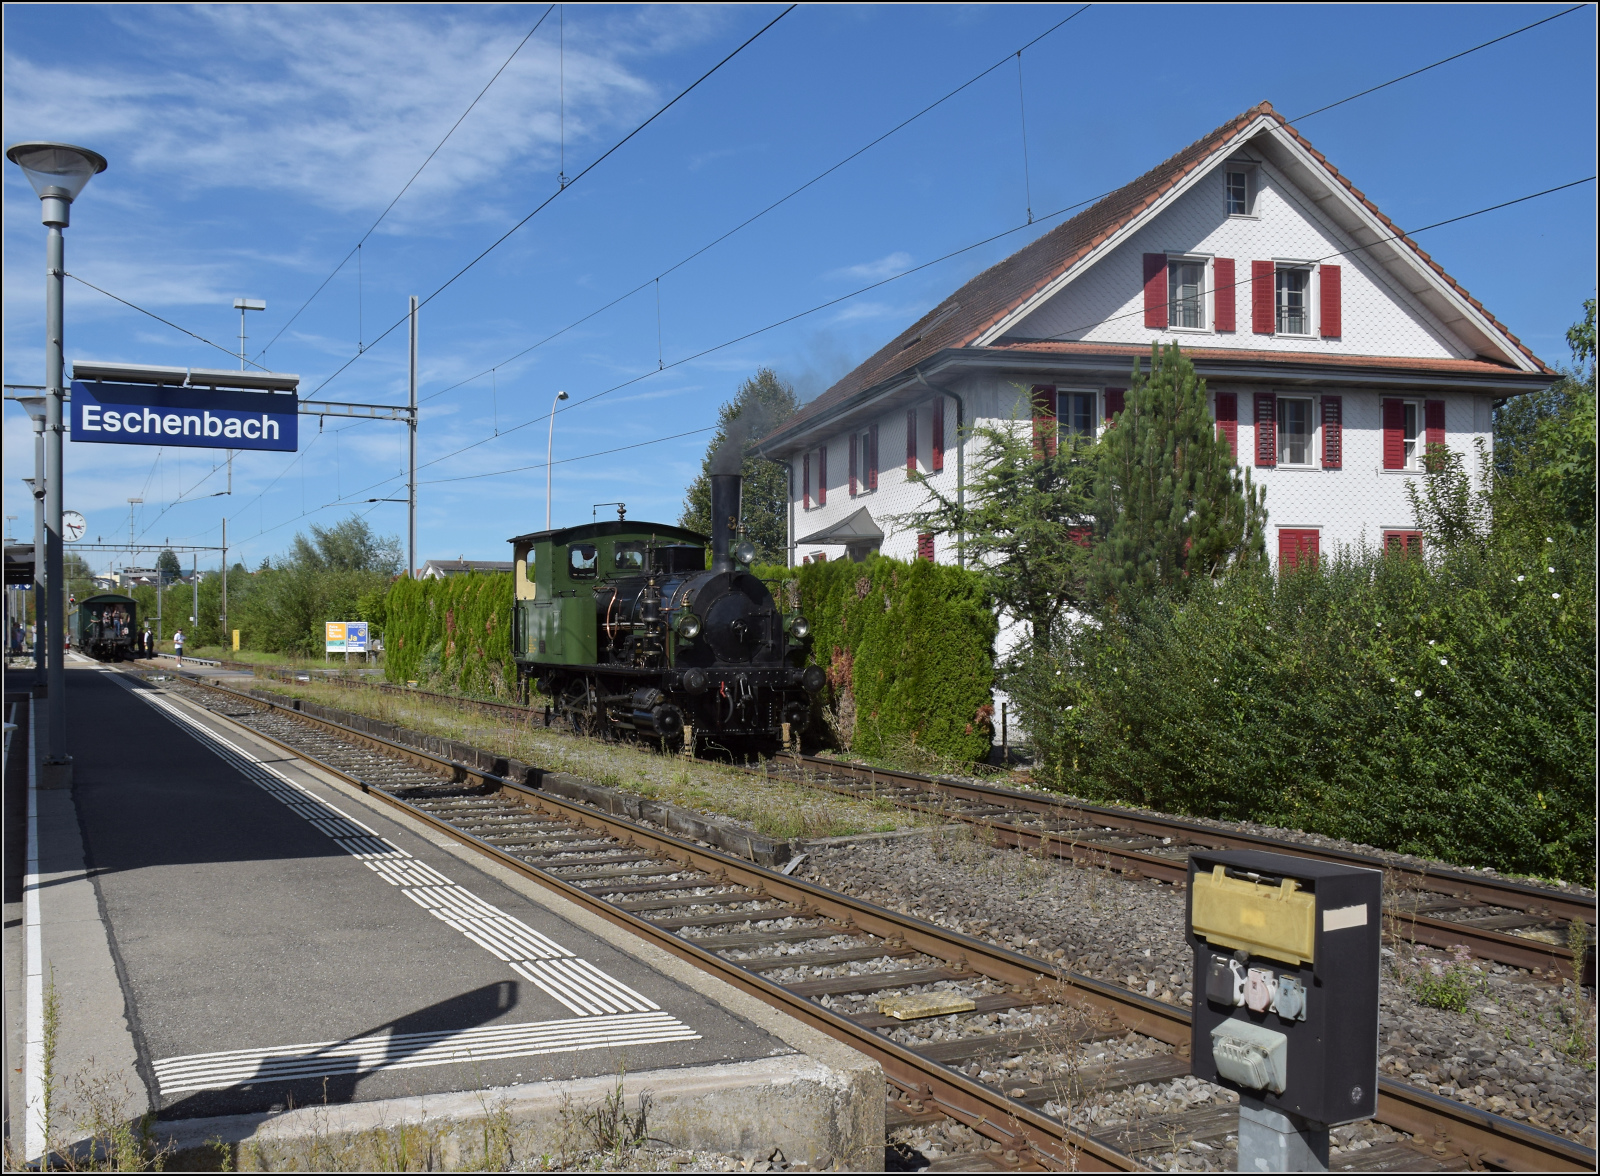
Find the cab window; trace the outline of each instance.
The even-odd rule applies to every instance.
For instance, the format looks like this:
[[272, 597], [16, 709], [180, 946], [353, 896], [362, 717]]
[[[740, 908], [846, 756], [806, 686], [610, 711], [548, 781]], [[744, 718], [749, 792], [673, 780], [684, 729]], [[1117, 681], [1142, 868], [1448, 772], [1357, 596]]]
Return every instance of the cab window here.
[[569, 573], [573, 579], [583, 579], [594, 578], [596, 574], [598, 551], [597, 546], [590, 544], [577, 544], [569, 547]]
[[615, 545], [614, 554], [614, 565], [617, 570], [627, 572], [643, 571], [645, 564], [645, 544], [641, 542], [620, 542]]

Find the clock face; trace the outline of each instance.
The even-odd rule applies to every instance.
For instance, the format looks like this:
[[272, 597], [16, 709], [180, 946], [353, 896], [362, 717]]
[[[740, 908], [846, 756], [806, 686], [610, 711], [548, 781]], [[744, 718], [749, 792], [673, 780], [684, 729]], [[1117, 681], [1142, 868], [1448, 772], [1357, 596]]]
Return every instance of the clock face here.
[[82, 538], [86, 532], [86, 521], [82, 515], [75, 511], [64, 511], [62, 518], [63, 537], [65, 541], [74, 542]]

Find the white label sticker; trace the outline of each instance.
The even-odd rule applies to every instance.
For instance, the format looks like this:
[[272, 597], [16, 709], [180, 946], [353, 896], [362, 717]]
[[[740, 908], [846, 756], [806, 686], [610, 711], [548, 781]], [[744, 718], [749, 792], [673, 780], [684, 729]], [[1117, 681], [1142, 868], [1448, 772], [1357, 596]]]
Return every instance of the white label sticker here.
[[1323, 928], [1325, 932], [1364, 926], [1368, 923], [1368, 905], [1364, 903], [1346, 907], [1324, 911]]

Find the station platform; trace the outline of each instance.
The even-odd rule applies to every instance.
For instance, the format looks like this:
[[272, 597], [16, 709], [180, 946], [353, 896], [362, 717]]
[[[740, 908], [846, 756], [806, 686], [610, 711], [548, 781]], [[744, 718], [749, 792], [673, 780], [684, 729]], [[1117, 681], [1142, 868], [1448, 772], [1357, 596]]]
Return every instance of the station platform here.
[[[56, 999], [54, 1080], [109, 1091], [126, 1121], [154, 1111], [157, 1135], [179, 1150], [201, 1139], [287, 1141], [297, 1129], [327, 1132], [331, 1110], [344, 1133], [459, 1117], [476, 1123], [490, 1106], [521, 1109], [530, 1124], [624, 1079], [629, 1091], [649, 1089], [655, 1108], [651, 1134], [679, 1132], [678, 1146], [727, 1151], [769, 1135], [789, 1155], [853, 1165], [863, 1128], [881, 1160], [883, 1084], [875, 1063], [518, 875], [489, 862], [218, 716], [116, 668], [80, 662], [67, 670], [72, 789], [30, 789], [28, 876], [6, 880], [8, 950], [16, 899], [36, 895], [37, 952], [23, 964]], [[7, 1071], [38, 1067], [39, 1010], [7, 963]], [[8, 674], [7, 706], [36, 729], [6, 764], [7, 833], [15, 828], [17, 787], [44, 735], [47, 700], [13, 694]], [[11, 1153], [36, 1155], [42, 1144], [27, 1081], [8, 1084]]]

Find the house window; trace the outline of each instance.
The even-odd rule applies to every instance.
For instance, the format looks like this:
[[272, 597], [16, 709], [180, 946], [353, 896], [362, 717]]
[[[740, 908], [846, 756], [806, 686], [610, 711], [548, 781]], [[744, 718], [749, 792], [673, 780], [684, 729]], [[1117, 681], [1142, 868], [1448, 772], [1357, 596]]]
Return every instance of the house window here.
[[869, 468], [872, 464], [871, 440], [872, 436], [871, 429], [853, 435], [851, 443], [853, 453], [859, 454], [859, 474], [856, 493], [865, 493], [875, 489], [875, 479], [868, 476]]
[[1058, 436], [1081, 438], [1092, 442], [1096, 433], [1096, 395], [1092, 392], [1063, 392], [1058, 395]]
[[1276, 272], [1276, 327], [1279, 334], [1302, 335], [1309, 334], [1310, 312], [1309, 303], [1310, 271], [1307, 267], [1279, 266]]
[[1420, 406], [1414, 402], [1404, 402], [1403, 407], [1403, 420], [1402, 435], [1403, 441], [1404, 469], [1419, 469], [1422, 465], [1423, 448], [1420, 435]]
[[1278, 403], [1279, 465], [1311, 466], [1313, 430], [1312, 401], [1307, 399], [1279, 397]]
[[1226, 200], [1227, 214], [1231, 216], [1253, 216], [1253, 177], [1249, 168], [1229, 169], [1226, 174]]
[[1279, 570], [1284, 571], [1315, 566], [1319, 555], [1319, 530], [1306, 528], [1279, 528]]
[[1169, 325], [1174, 328], [1187, 329], [1205, 329], [1204, 292], [1205, 263], [1198, 261], [1178, 261], [1169, 263], [1168, 272], [1169, 306]]
[[1385, 550], [1404, 554], [1419, 554], [1422, 549], [1422, 532], [1414, 530], [1384, 530], [1383, 535]]

